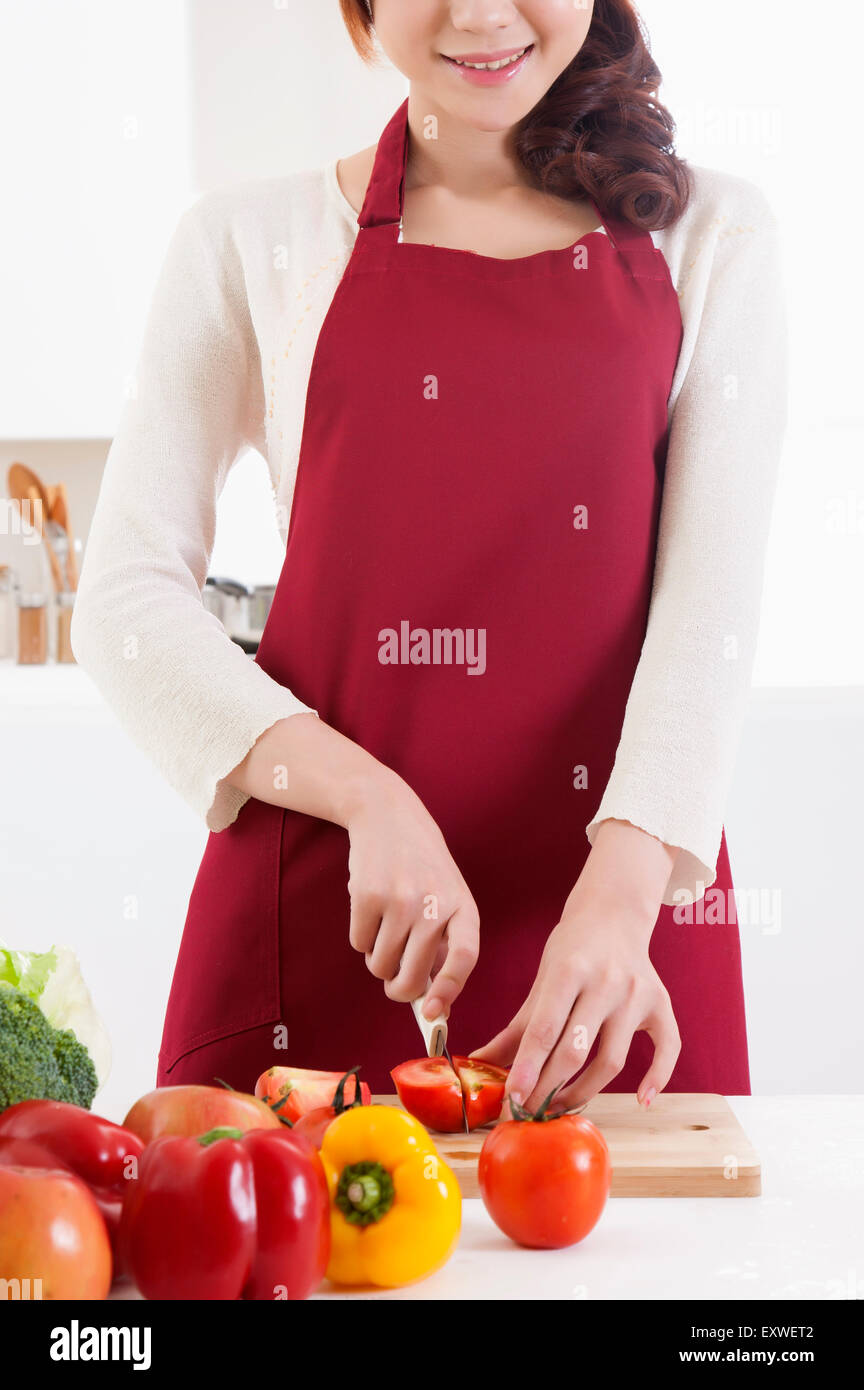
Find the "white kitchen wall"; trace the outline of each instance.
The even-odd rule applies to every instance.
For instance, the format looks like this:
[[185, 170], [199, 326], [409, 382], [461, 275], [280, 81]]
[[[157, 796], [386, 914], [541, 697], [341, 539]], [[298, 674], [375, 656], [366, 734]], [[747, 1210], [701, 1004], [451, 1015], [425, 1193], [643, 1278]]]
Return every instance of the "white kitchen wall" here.
[[3, 326], [0, 343], [0, 436], [7, 438], [109, 437], [112, 433], [131, 377], [143, 318], [167, 238], [187, 198], [189, 186], [185, 25], [183, 7], [174, 0], [149, 0], [144, 6], [125, 0], [40, 0], [40, 4], [0, 6], [0, 165], [3, 171], [4, 212], [0, 224], [0, 298]]
[[406, 92], [404, 80], [382, 56], [373, 68], [360, 63], [346, 34], [336, 0], [187, 0], [189, 47], [190, 140], [193, 184], [202, 189], [249, 178], [274, 176], [319, 165], [372, 144]]
[[[240, 5], [236, 0], [190, 0], [187, 5], [189, 44], [189, 130], [192, 184], [198, 190], [315, 167], [373, 144], [407, 90], [401, 75], [381, 57], [373, 69], [362, 65], [348, 40], [336, 0], [266, 0]], [[257, 584], [276, 583], [284, 552], [275, 524], [268, 473], [261, 457], [249, 451], [235, 464], [219, 503], [217, 533], [209, 572]]]
[[371, 72], [358, 61], [341, 23], [335, 0], [65, 0], [40, 0], [39, 4], [0, 5], [0, 166], [3, 172], [4, 214], [0, 222], [0, 438], [111, 437], [134, 372], [146, 311], [170, 234], [184, 207], [199, 193], [224, 183], [291, 172], [370, 144], [401, 99], [404, 83], [386, 64]]
[[[107, 448], [135, 369], [146, 313], [170, 234], [185, 205], [208, 188], [309, 168], [372, 143], [404, 95], [405, 81], [382, 59], [372, 70], [360, 63], [346, 35], [335, 0], [149, 0], [45, 0], [41, 5], [0, 7], [0, 147], [8, 210], [0, 222], [0, 442], [0, 456], [21, 459], [50, 481], [65, 479], [78, 529], [86, 535]], [[276, 528], [266, 467], [259, 455], [249, 452], [238, 460], [222, 499], [211, 571], [253, 583], [275, 583], [283, 553]], [[70, 466], [69, 441], [99, 437], [89, 470]], [[5, 495], [5, 463], [0, 472], [0, 496]]]
[[790, 425], [768, 558], [762, 629], [754, 681], [760, 685], [864, 685], [864, 639], [859, 613], [864, 585], [864, 407], [860, 388], [861, 358], [859, 327], [864, 311], [864, 263], [858, 249], [864, 194], [857, 172], [860, 119], [860, 54], [864, 36], [864, 15], [859, 4], [841, 0], [828, 9], [776, 0], [727, 0], [721, 7], [685, 0], [642, 0], [640, 6], [664, 80], [660, 94], [678, 120], [677, 148], [694, 163], [719, 168], [754, 181], [764, 190], [782, 226], [791, 347]]

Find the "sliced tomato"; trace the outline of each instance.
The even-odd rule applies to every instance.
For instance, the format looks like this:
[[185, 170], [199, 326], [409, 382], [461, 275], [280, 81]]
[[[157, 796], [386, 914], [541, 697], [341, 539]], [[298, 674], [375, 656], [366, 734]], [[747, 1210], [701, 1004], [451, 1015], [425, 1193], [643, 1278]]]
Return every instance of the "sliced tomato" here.
[[[273, 1067], [259, 1077], [255, 1087], [255, 1095], [274, 1108], [279, 1116], [293, 1122], [313, 1110], [332, 1106], [343, 1073], [319, 1071], [288, 1067]], [[356, 1078], [350, 1075], [345, 1087], [344, 1097], [346, 1105], [350, 1105], [356, 1096]], [[362, 1104], [367, 1105], [371, 1102], [371, 1093], [368, 1084], [360, 1082], [360, 1093]]]
[[463, 1096], [469, 1128], [473, 1130], [498, 1118], [501, 1112], [507, 1072], [490, 1064], [461, 1057], [453, 1057], [453, 1068], [444, 1057], [426, 1058], [404, 1062], [390, 1072], [403, 1107], [428, 1128], [443, 1132], [455, 1133], [463, 1130]]
[[458, 1076], [444, 1057], [427, 1057], [404, 1062], [390, 1072], [402, 1106], [428, 1128], [444, 1132], [454, 1132], [463, 1129], [461, 1088]]
[[453, 1063], [460, 1079], [469, 1127], [472, 1130], [496, 1120], [500, 1117], [504, 1099], [504, 1091], [508, 1073], [504, 1069], [477, 1059], [454, 1056]]

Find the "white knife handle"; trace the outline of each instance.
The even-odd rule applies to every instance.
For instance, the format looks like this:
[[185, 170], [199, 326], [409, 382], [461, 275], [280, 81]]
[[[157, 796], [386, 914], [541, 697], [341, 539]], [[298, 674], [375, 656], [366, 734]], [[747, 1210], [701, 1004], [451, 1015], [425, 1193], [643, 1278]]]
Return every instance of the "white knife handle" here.
[[429, 985], [422, 996], [412, 1001], [411, 1006], [426, 1046], [426, 1055], [432, 1057], [442, 1055], [447, 1041], [447, 1021], [444, 1015], [440, 1014], [432, 1020], [427, 1019], [422, 1012], [423, 1005], [428, 993]]

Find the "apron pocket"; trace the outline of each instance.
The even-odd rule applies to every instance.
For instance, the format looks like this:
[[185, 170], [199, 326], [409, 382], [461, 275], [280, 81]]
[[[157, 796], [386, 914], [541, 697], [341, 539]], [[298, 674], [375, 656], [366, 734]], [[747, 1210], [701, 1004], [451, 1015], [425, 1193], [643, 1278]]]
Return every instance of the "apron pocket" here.
[[222, 1036], [191, 1047], [167, 1061], [160, 1055], [156, 1086], [197, 1085], [217, 1086], [223, 1081], [237, 1091], [252, 1095], [259, 1076], [272, 1064], [274, 1032], [283, 1025], [279, 1019]]
[[246, 801], [233, 825], [209, 837], [191, 895], [166, 1013], [159, 1056], [160, 1073], [169, 1071], [182, 1056], [199, 1047], [278, 1021], [281, 1007], [279, 965], [279, 874], [284, 809], [253, 799]]

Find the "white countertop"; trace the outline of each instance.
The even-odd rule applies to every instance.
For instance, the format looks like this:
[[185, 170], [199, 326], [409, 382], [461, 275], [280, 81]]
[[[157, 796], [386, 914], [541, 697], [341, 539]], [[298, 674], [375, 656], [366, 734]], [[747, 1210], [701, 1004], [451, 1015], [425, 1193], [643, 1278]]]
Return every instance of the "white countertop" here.
[[[418, 1284], [398, 1290], [342, 1293], [326, 1283], [315, 1299], [438, 1300], [778, 1299], [832, 1300], [864, 1298], [864, 1096], [728, 1098], [763, 1161], [761, 1198], [611, 1199], [598, 1225], [581, 1244], [560, 1252], [530, 1251], [517, 1247], [495, 1227], [479, 1199], [464, 1202], [462, 1235], [456, 1252], [439, 1272]], [[136, 1297], [128, 1290], [119, 1297]]]

